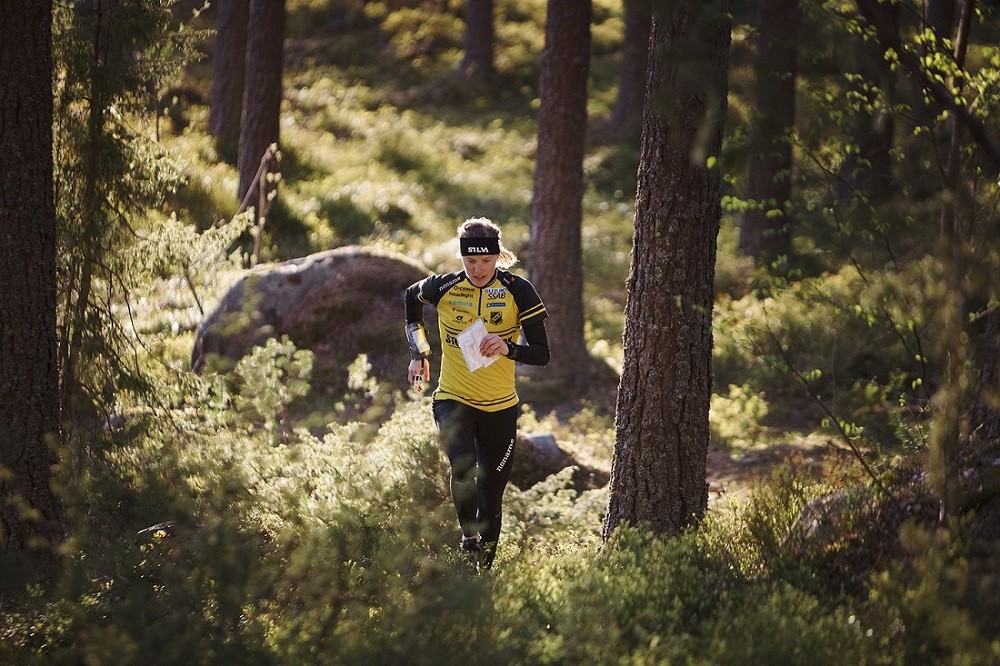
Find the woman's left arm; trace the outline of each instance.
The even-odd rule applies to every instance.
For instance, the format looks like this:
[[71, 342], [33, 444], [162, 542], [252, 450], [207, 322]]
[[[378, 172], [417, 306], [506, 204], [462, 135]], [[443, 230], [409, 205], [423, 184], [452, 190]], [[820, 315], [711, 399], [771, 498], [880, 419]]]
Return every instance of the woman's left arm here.
[[549, 362], [550, 354], [544, 320], [538, 320], [523, 327], [524, 337], [527, 344], [521, 345], [507, 341], [508, 350], [506, 356], [512, 360], [529, 365], [544, 366]]

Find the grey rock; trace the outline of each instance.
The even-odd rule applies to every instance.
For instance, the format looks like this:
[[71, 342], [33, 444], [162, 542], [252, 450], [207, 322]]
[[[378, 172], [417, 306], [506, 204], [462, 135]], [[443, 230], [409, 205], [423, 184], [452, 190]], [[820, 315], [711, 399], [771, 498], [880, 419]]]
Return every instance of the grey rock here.
[[518, 435], [511, 478], [511, 483], [523, 490], [530, 487], [567, 467], [575, 467], [573, 475], [573, 488], [579, 492], [605, 486], [609, 480], [609, 475], [605, 471], [582, 464], [574, 457], [559, 446], [554, 436], [547, 433]]
[[[398, 253], [355, 246], [345, 246], [280, 263], [255, 267], [242, 276], [204, 318], [197, 329], [191, 362], [194, 372], [203, 372], [213, 355], [222, 359], [237, 360], [269, 338], [286, 335], [300, 348], [314, 351], [314, 381], [332, 394], [346, 386], [347, 366], [361, 353], [367, 354], [372, 365], [372, 374], [381, 380], [403, 385], [409, 358], [403, 330], [404, 323], [402, 290], [431, 272], [417, 261]], [[429, 311], [426, 320], [433, 337], [436, 332], [436, 320]]]

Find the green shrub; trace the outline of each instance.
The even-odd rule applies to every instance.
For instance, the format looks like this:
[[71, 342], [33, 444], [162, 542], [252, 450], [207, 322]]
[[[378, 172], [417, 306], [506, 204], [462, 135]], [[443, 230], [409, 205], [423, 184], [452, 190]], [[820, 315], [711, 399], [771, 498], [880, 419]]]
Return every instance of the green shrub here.
[[504, 604], [504, 615], [530, 637], [528, 652], [533, 663], [626, 663], [639, 658], [666, 662], [685, 654], [705, 624], [711, 622], [720, 599], [725, 596], [733, 580], [727, 569], [712, 564], [694, 534], [669, 540], [655, 538], [636, 529], [621, 528], [612, 541], [596, 552], [593, 547], [565, 553], [546, 549], [531, 556], [531, 563], [506, 574], [496, 602]]
[[709, 423], [712, 434], [719, 441], [729, 446], [748, 446], [757, 442], [763, 431], [761, 424], [767, 415], [769, 407], [762, 391], [754, 392], [746, 385], [738, 386], [730, 385], [726, 396], [715, 392], [711, 397], [711, 405], [709, 415]]
[[712, 627], [705, 656], [710, 664], [800, 664], [813, 666], [863, 663], [865, 637], [852, 622], [848, 611], [841, 608], [829, 609], [817, 598], [793, 586], [779, 583], [773, 586], [755, 585], [739, 599], [720, 610]]
[[838, 273], [767, 288], [736, 299], [722, 298], [715, 309], [716, 341], [714, 364], [716, 386], [747, 385], [753, 393], [763, 391], [773, 422], [795, 421], [815, 424], [828, 414], [821, 404], [859, 434], [871, 428], [865, 444], [892, 447], [912, 436], [913, 417], [898, 409], [899, 404], [917, 402], [926, 398], [926, 378], [933, 373], [936, 342], [928, 325], [941, 293], [930, 260], [914, 263], [899, 275], [884, 273], [862, 278], [854, 268], [845, 268]]

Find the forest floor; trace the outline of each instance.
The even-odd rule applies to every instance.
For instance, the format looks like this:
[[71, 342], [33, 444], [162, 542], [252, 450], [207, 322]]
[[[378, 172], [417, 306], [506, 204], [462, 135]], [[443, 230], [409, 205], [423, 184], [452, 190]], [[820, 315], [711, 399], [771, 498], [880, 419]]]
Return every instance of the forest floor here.
[[793, 463], [798, 467], [818, 473], [827, 465], [835, 465], [852, 453], [829, 438], [806, 438], [798, 439], [791, 442], [736, 449], [728, 449], [713, 443], [709, 447], [707, 461], [707, 478], [709, 485], [709, 502], [711, 506], [721, 502], [734, 501], [741, 504], [748, 500], [755, 483], [770, 476], [774, 470], [786, 463]]
[[[783, 465], [790, 465], [817, 478], [822, 478], [826, 470], [849, 465], [853, 452], [841, 442], [818, 432], [809, 424], [803, 423], [801, 429], [772, 428], [757, 436], [752, 444], [730, 445], [712, 438], [709, 444], [706, 462], [706, 478], [709, 488], [709, 508], [723, 509], [731, 505], [743, 505], [749, 500], [756, 484], [767, 479]], [[581, 399], [557, 404], [535, 403], [529, 398], [536, 392], [529, 377], [518, 391], [528, 396], [533, 408], [541, 412], [551, 411], [561, 429], [573, 430], [573, 418], [589, 408], [613, 422], [616, 404], [619, 375], [602, 362], [594, 358], [588, 380], [588, 385]], [[604, 437], [611, 440], [598, 447], [575, 443], [572, 436], [555, 432], [559, 444], [579, 462], [610, 476], [614, 431], [613, 424]]]

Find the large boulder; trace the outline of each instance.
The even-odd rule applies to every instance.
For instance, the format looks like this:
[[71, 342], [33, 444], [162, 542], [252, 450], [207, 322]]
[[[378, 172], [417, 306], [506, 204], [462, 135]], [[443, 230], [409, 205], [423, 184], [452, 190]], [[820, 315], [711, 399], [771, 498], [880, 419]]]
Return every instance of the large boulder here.
[[[269, 338], [287, 335], [298, 348], [314, 351], [313, 385], [335, 396], [347, 387], [347, 367], [361, 354], [366, 354], [372, 366], [371, 374], [380, 380], [405, 388], [409, 357], [404, 334], [404, 312], [401, 294], [406, 287], [431, 273], [425, 266], [399, 253], [356, 246], [347, 246], [276, 264], [258, 266], [248, 271], [204, 318], [197, 330], [192, 356], [192, 367], [197, 372], [203, 371], [213, 355], [225, 359], [238, 359]], [[436, 339], [436, 318], [428, 308], [425, 315], [431, 337]]]
[[605, 487], [609, 481], [609, 475], [606, 471], [583, 464], [571, 454], [560, 447], [553, 435], [546, 433], [518, 435], [510, 480], [513, 485], [522, 490], [529, 488], [567, 467], [574, 467], [572, 478], [572, 487], [578, 492]]

